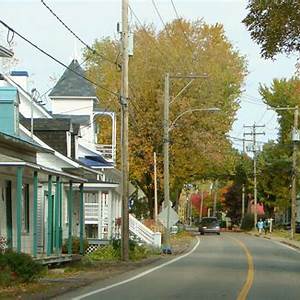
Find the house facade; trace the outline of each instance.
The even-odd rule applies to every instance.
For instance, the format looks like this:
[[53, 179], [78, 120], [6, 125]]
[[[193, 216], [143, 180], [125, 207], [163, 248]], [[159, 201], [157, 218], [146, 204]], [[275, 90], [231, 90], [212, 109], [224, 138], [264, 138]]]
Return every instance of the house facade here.
[[[63, 206], [67, 203], [68, 234], [67, 238], [69, 254], [72, 255], [72, 216], [73, 190], [76, 184], [79, 188], [79, 200], [81, 208], [81, 221], [83, 218], [83, 184], [87, 179], [49, 166], [44, 166], [38, 163], [38, 155], [54, 156], [54, 151], [47, 147], [43, 147], [35, 141], [21, 134], [19, 123], [19, 106], [20, 102], [18, 90], [13, 87], [0, 87], [0, 94], [0, 188], [1, 192], [0, 211], [0, 235], [6, 244], [1, 247], [6, 247], [38, 257], [50, 257], [54, 255], [61, 256], [61, 249], [63, 241]], [[83, 244], [84, 222], [81, 222], [79, 233], [81, 248], [83, 252]]]

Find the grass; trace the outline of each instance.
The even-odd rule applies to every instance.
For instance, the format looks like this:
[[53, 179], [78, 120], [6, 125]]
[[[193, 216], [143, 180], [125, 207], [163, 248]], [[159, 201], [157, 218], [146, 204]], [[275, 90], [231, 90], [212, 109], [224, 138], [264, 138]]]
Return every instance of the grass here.
[[[290, 239], [290, 232], [286, 230], [275, 230], [272, 232], [272, 236], [280, 237], [283, 238]], [[300, 234], [296, 233], [294, 237], [295, 242], [296, 241], [300, 241]]]

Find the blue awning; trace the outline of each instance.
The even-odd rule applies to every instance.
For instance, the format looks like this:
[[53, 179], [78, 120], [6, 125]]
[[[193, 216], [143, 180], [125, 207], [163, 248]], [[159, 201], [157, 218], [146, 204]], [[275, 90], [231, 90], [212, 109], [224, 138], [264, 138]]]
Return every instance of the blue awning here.
[[79, 157], [79, 161], [87, 166], [96, 168], [107, 167], [113, 167], [113, 164], [110, 162], [106, 161], [103, 157], [99, 155], [94, 155], [96, 156], [91, 156]]

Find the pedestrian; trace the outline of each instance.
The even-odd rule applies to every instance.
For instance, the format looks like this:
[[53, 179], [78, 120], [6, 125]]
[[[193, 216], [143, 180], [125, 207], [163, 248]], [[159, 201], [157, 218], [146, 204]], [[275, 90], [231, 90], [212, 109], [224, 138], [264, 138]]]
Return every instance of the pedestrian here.
[[257, 223], [257, 226], [259, 233], [260, 236], [264, 227], [264, 223], [261, 218]]
[[266, 235], [269, 227], [269, 223], [268, 219], [265, 219], [263, 223], [263, 226], [265, 235]]

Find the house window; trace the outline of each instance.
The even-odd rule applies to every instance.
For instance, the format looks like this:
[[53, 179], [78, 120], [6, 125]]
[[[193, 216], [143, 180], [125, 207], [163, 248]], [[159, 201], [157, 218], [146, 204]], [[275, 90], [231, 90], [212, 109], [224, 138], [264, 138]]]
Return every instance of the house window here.
[[30, 209], [29, 204], [30, 206], [30, 200], [29, 202], [30, 195], [29, 184], [23, 184], [23, 190], [22, 209], [22, 229], [23, 233], [29, 233], [30, 223], [29, 219], [30, 213]]
[[85, 227], [86, 236], [87, 238], [91, 238], [95, 239], [98, 238], [98, 225], [94, 224], [86, 224]]
[[102, 199], [104, 202], [104, 206], [106, 206], [107, 208], [108, 204], [108, 193], [106, 192], [102, 192]]

